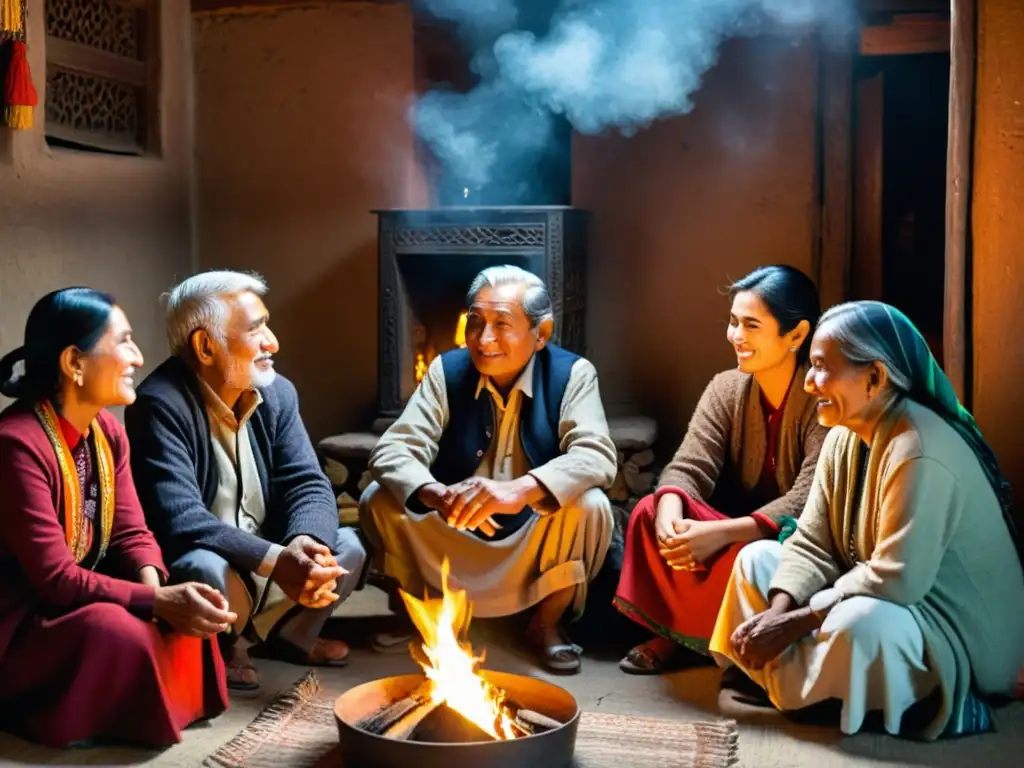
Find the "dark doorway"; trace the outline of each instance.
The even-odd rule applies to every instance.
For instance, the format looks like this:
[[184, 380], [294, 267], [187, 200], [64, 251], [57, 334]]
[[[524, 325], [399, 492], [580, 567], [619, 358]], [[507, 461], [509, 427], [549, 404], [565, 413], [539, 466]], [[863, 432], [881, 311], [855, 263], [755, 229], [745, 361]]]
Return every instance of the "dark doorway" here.
[[950, 64], [949, 53], [916, 54], [861, 57], [858, 62], [855, 81], [854, 146], [854, 220], [851, 298], [882, 300], [903, 310], [925, 335], [937, 359], [941, 361], [944, 300], [946, 190]]

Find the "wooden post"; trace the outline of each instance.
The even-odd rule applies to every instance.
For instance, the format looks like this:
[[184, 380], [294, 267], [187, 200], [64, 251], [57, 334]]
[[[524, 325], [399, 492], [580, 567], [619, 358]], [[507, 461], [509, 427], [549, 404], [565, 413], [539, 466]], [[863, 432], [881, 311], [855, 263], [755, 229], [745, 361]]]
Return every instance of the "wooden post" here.
[[968, 313], [970, 242], [970, 211], [976, 48], [976, 0], [953, 0], [951, 20], [951, 56], [947, 172], [943, 346], [944, 366], [961, 402], [969, 407], [970, 391], [968, 376], [967, 348], [969, 332]]

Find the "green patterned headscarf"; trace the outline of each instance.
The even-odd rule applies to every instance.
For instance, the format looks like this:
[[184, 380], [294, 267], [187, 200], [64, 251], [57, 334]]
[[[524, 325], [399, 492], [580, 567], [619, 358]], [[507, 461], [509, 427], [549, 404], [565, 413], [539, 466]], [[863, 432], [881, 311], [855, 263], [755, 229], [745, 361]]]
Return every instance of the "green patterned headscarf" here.
[[960, 403], [951, 383], [933, 356], [924, 338], [912, 322], [899, 310], [882, 302], [861, 301], [842, 304], [828, 310], [819, 321], [819, 329], [827, 324], [834, 327], [832, 333], [848, 360], [859, 365], [877, 361], [885, 364], [890, 381], [897, 390], [940, 415], [967, 443], [978, 459], [1001, 504], [1006, 524], [1023, 563], [1024, 555], [1011, 512], [1011, 494], [1009, 484], [1000, 471], [995, 454], [984, 439], [973, 417]]

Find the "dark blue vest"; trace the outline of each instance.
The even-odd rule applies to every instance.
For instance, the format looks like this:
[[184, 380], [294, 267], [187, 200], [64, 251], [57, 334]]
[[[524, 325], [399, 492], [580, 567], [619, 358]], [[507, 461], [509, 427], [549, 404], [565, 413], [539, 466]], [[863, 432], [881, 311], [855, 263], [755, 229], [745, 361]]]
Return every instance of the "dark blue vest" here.
[[[438, 481], [447, 485], [461, 481], [473, 475], [494, 438], [497, 428], [491, 394], [482, 390], [479, 399], [475, 397], [480, 375], [474, 366], [467, 350], [457, 349], [442, 354], [442, 363], [445, 376], [449, 415], [448, 423], [439, 443], [438, 455], [432, 466], [432, 473]], [[539, 467], [560, 455], [559, 432], [561, 404], [574, 364], [580, 357], [550, 343], [534, 355], [533, 382], [533, 397], [522, 399], [519, 440], [531, 467]], [[502, 527], [492, 539], [499, 539], [509, 536], [524, 525], [534, 512], [528, 505], [516, 515], [502, 516], [498, 521]]]

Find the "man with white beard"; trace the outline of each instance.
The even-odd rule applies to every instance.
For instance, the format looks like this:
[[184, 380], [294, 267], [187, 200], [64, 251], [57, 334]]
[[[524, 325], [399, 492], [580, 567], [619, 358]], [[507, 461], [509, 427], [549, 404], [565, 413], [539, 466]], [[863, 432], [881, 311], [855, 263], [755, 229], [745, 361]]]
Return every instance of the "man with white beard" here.
[[361, 580], [366, 551], [355, 529], [339, 529], [336, 501], [299, 414], [296, 388], [285, 378], [275, 374], [272, 357], [279, 349], [263, 299], [268, 287], [257, 275], [219, 270], [195, 275], [174, 288], [167, 299], [167, 332], [173, 354], [137, 387], [137, 400], [126, 412], [133, 475], [148, 523], [161, 546], [174, 581], [202, 581], [221, 591], [238, 618], [232, 632], [219, 635], [226, 662], [229, 690], [238, 695], [258, 695], [261, 686], [250, 655], [276, 658], [304, 665], [339, 666], [347, 661], [348, 647], [344, 642], [318, 638], [337, 601], [346, 599]]

